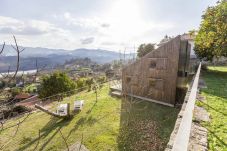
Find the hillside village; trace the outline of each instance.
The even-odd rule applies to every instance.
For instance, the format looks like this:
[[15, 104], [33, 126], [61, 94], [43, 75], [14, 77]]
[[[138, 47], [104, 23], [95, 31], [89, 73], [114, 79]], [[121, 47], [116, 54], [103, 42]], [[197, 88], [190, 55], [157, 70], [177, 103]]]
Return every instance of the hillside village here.
[[[0, 47], [0, 99], [0, 150], [9, 151], [40, 150], [89, 151], [110, 151], [114, 150], [125, 151], [212, 151], [225, 151], [227, 147], [227, 97], [226, 93], [227, 87], [227, 48], [226, 29], [227, 2], [223, 0], [215, 5], [204, 10], [199, 29], [178, 33], [173, 36], [165, 35], [156, 42], [142, 43], [132, 51], [126, 53], [126, 49], [118, 52], [113, 52], [100, 49], [77, 49], [66, 53], [64, 49], [56, 49], [57, 54], [52, 53], [55, 49], [23, 47], [22, 38], [16, 34], [12, 36], [12, 46], [4, 42]], [[38, 50], [30, 57], [28, 50]], [[90, 42], [91, 38], [83, 43]]]

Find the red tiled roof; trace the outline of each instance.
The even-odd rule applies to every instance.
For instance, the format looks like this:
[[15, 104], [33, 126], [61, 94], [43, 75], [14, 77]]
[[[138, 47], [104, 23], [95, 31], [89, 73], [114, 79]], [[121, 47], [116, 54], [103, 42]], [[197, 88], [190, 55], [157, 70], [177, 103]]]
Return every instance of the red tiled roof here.
[[31, 95], [27, 93], [21, 93], [23, 94], [19, 94], [14, 97], [16, 99], [26, 99], [30, 97], [31, 97]]

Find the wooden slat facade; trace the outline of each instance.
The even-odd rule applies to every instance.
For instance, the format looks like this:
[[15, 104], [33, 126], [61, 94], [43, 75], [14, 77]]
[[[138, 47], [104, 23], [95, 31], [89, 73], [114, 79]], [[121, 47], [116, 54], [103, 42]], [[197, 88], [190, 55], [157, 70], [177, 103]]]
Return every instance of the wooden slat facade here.
[[182, 41], [180, 36], [177, 37], [168, 42], [160, 47], [149, 53], [135, 62], [123, 68], [122, 75], [122, 90], [123, 94], [129, 94], [155, 100], [172, 105], [175, 104], [176, 91], [178, 74], [182, 71], [185, 75], [187, 68], [188, 63], [187, 59], [187, 55], [190, 54], [188, 47], [190, 48], [188, 41]]

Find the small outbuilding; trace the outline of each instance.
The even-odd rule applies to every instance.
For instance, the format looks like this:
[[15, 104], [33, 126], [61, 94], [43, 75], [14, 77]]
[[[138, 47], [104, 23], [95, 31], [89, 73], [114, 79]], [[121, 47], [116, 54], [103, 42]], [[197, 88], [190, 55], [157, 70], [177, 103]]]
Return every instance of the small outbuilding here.
[[191, 49], [191, 45], [189, 41], [181, 36], [176, 37], [171, 39], [156, 49], [144, 56], [133, 63], [123, 68], [122, 73], [122, 94], [135, 97], [154, 102], [170, 106], [174, 106], [178, 100], [177, 101], [177, 97], [178, 88], [181, 89], [182, 87], [182, 83], [184, 83], [189, 74], [190, 54]]

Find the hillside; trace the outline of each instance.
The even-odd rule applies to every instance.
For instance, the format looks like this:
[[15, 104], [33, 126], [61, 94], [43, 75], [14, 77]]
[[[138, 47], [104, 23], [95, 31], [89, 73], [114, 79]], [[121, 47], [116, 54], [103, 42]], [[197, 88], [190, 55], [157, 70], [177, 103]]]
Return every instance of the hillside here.
[[[112, 62], [113, 60], [117, 60], [121, 58], [119, 57], [124, 55], [117, 52], [99, 49], [84, 49], [84, 48], [72, 50], [56, 49], [51, 49], [38, 47], [36, 48], [28, 47], [24, 47], [25, 49], [26, 50], [21, 53], [21, 61], [20, 70], [29, 70], [34, 69], [35, 65], [35, 61], [37, 57], [40, 66], [47, 64], [49, 68], [60, 64], [64, 64], [66, 60], [69, 60], [77, 58], [89, 58], [93, 61], [100, 64]], [[5, 50], [0, 58], [0, 72], [5, 72], [8, 70], [8, 66], [10, 65], [12, 70], [15, 65], [16, 56], [15, 52], [11, 46], [7, 45], [6, 44], [5, 49]], [[130, 58], [130, 54], [125, 54], [126, 59]]]
[[[98, 99], [96, 103], [95, 98], [95, 94], [92, 90], [91, 92], [83, 91], [70, 97], [65, 97], [61, 103], [71, 103], [71, 112], [73, 109], [73, 102], [77, 99], [86, 101], [82, 111], [74, 115], [71, 119], [65, 120], [58, 119], [40, 111], [34, 112], [26, 119], [26, 115], [13, 120], [9, 120], [3, 127], [7, 129], [0, 130], [0, 146], [4, 146], [3, 150], [18, 150], [22, 151], [27, 150], [33, 150], [37, 145], [37, 150], [62, 150], [66, 149], [66, 145], [63, 140], [59, 132], [60, 129], [69, 146], [81, 142], [90, 150], [94, 151], [107, 150], [133, 150], [144, 150], [148, 147], [153, 150], [163, 150], [171, 133], [179, 110], [174, 108], [167, 107], [149, 102], [136, 100], [132, 101], [111, 97], [109, 94], [109, 88], [108, 83], [98, 90]], [[12, 137], [17, 127], [9, 127], [19, 122], [17, 121], [24, 121], [19, 127], [17, 134], [13, 137]], [[56, 101], [51, 104], [47, 105], [52, 111], [56, 111], [56, 106], [60, 104]], [[4, 143], [10, 140], [12, 141], [8, 144]], [[40, 137], [37, 135], [40, 129]], [[142, 139], [142, 135], [146, 137], [146, 139]]]

